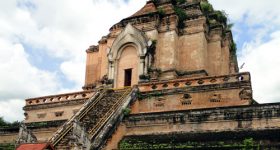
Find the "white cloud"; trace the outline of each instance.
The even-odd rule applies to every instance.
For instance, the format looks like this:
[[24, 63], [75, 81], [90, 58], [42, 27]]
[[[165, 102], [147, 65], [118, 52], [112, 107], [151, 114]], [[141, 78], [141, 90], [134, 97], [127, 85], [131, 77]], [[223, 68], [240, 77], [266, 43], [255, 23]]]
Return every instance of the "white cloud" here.
[[[56, 95], [56, 91], [66, 91], [73, 90], [82, 87], [84, 81], [85, 57], [85, 51], [88, 46], [96, 43], [100, 38], [108, 33], [109, 28], [123, 18], [131, 15], [143, 6], [146, 0], [130, 0], [127, 4], [122, 0], [85, 0], [81, 1], [71, 0], [48, 1], [44, 0], [4, 0], [0, 2], [0, 69], [2, 70], [0, 76], [0, 116], [4, 115], [5, 119], [11, 120], [22, 119], [22, 112], [8, 113], [12, 110], [21, 110], [23, 99], [30, 97], [43, 95], [51, 93]], [[237, 22], [244, 21], [247, 25], [252, 27], [257, 24], [269, 24], [257, 32], [253, 29], [251, 30], [259, 35], [252, 37], [244, 44], [240, 61], [244, 61], [246, 69], [251, 71], [255, 98], [262, 102], [267, 102], [276, 101], [280, 96], [276, 94], [279, 88], [279, 82], [276, 77], [277, 73], [277, 68], [280, 64], [275, 57], [280, 55], [276, 52], [279, 41], [279, 37], [276, 32], [269, 41], [263, 41], [264, 36], [275, 27], [280, 26], [280, 9], [278, 9], [278, 0], [260, 0], [256, 1], [250, 0], [221, 1], [215, 0], [209, 0], [213, 4], [215, 8], [225, 10], [231, 18], [232, 22]], [[63, 73], [67, 79], [77, 84], [73, 89], [62, 85], [57, 73], [37, 68], [28, 62], [34, 59], [23, 46], [23, 43], [42, 51], [50, 57], [54, 57], [62, 61], [57, 70]], [[270, 81], [266, 80], [262, 80], [264, 75], [269, 77]], [[244, 29], [236, 29], [242, 33]], [[47, 60], [42, 60], [48, 63], [52, 63]], [[266, 90], [261, 88], [266, 86]]]
[[[57, 94], [57, 91], [66, 92], [81, 89], [84, 81], [85, 63], [85, 51], [88, 46], [96, 43], [102, 36], [107, 34], [110, 27], [122, 19], [132, 14], [144, 5], [145, 0], [139, 1], [130, 1], [127, 3], [121, 0], [104, 0], [100, 1], [94, 0], [86, 0], [82, 1], [70, 0], [49, 1], [41, 0], [11, 0], [7, 1], [0, 1], [0, 68], [1, 72], [0, 77], [0, 116], [4, 116], [5, 119], [10, 121], [23, 119], [22, 108], [24, 104], [24, 99], [29, 97], [46, 95], [51, 94]], [[51, 58], [55, 58], [61, 60], [62, 62], [55, 72], [53, 72], [36, 67], [30, 63], [35, 57], [28, 53], [28, 49], [23, 48], [31, 48], [35, 51], [44, 51], [39, 53], [47, 54]], [[60, 81], [61, 76], [57, 74], [58, 70], [64, 74], [64, 78], [75, 83], [75, 86], [70, 89]], [[47, 60], [42, 60], [43, 62], [52, 63]], [[24, 44], [29, 47], [23, 47]]]
[[85, 66], [84, 62], [75, 61], [75, 60], [73, 61], [68, 61], [64, 62], [61, 64], [61, 68], [60, 68], [65, 75], [66, 75], [67, 79], [76, 83], [77, 85], [76, 89], [80, 89], [81, 88], [81, 84], [79, 83], [84, 83], [84, 79], [85, 73], [84, 75], [85, 70]]
[[273, 24], [280, 24], [280, 18], [279, 14], [280, 14], [279, 4], [280, 4], [279, 0], [268, 0], [270, 1], [264, 0], [214, 0], [209, 0], [216, 10], [226, 10], [226, 12], [232, 20], [233, 22], [240, 21], [246, 16], [244, 24], [245, 23], [253, 25], [258, 24], [268, 24], [266, 23]]
[[[0, 77], [0, 84], [1, 82], [0, 89], [0, 116], [4, 116], [8, 120], [23, 120], [22, 108], [24, 103], [24, 99], [33, 96], [38, 96], [44, 94], [49, 94], [56, 91], [60, 89], [59, 84], [54, 73], [52, 73], [37, 69], [28, 62], [28, 56], [25, 52], [23, 46], [19, 43], [11, 43], [10, 41], [6, 41], [0, 37], [0, 51], [1, 49], [0, 58], [0, 68], [1, 72]], [[20, 99], [22, 102], [17, 103]], [[19, 113], [15, 115], [15, 113]], [[12, 113], [9, 112], [12, 111]]]
[[247, 0], [245, 1], [243, 0], [225, 1], [217, 0], [209, 0], [213, 5], [217, 9], [224, 10], [228, 13], [230, 18], [233, 23], [245, 24], [243, 28], [242, 26], [233, 27], [237, 34], [234, 38], [238, 39], [245, 36], [254, 35], [250, 37], [246, 37], [246, 41], [241, 46], [242, 48], [239, 52], [239, 64], [245, 63], [245, 67], [240, 71], [248, 71], [251, 73], [254, 99], [261, 103], [276, 102], [280, 102], [280, 80], [279, 78], [280, 74], [279, 70], [280, 62], [280, 54], [279, 50], [280, 44], [280, 10], [278, 6], [279, 2], [278, 0], [270, 0], [269, 2], [265, 0], [257, 0], [259, 1]]
[[[13, 44], [6, 41], [0, 39], [1, 50], [0, 57], [0, 64], [1, 62], [0, 69], [2, 71], [0, 75], [0, 81], [1, 85], [0, 87], [1, 97], [8, 98], [18, 98], [24, 96], [34, 96], [40, 94], [45, 94], [56, 91], [57, 88], [59, 88], [55, 77], [55, 73], [52, 73], [37, 69], [28, 62], [28, 56], [25, 52], [21, 44], [17, 43]], [[54, 90], [50, 90], [51, 87]]]
[[259, 44], [249, 44], [243, 48], [242, 55], [239, 61], [242, 62], [246, 62], [245, 67], [240, 71], [250, 71], [252, 78], [252, 82], [254, 89], [254, 97], [257, 101], [261, 103], [270, 102], [275, 102], [279, 101], [280, 95], [280, 77], [279, 79], [280, 73], [279, 69], [280, 63], [280, 53], [279, 49], [280, 45], [280, 31], [277, 31], [270, 35], [272, 39], [270, 41]]
[[[108, 31], [111, 26], [119, 21], [123, 18], [132, 14], [143, 6], [145, 1], [144, 0], [136, 2], [132, 1], [126, 4], [123, 0], [118, 0], [113, 2], [108, 0], [102, 1], [95, 1], [89, 0], [81, 1], [78, 5], [76, 0], [62, 0], [55, 2], [55, 3], [43, 0], [32, 1], [37, 8], [29, 13], [32, 19], [36, 24], [36, 29], [32, 31], [30, 35], [26, 34], [24, 38], [26, 42], [38, 48], [44, 48], [48, 54], [66, 60], [61, 64], [60, 68], [67, 78], [74, 82], [81, 87], [84, 79], [84, 70], [82, 70], [85, 63], [85, 51], [91, 44], [96, 44], [101, 37], [108, 34]], [[78, 68], [72, 66], [74, 62]]]
[[0, 116], [4, 116], [4, 119], [8, 121], [13, 121], [17, 120], [20, 121], [24, 118], [23, 113], [22, 107], [24, 106], [25, 102], [21, 99], [9, 99], [11, 100], [1, 101], [0, 102]]

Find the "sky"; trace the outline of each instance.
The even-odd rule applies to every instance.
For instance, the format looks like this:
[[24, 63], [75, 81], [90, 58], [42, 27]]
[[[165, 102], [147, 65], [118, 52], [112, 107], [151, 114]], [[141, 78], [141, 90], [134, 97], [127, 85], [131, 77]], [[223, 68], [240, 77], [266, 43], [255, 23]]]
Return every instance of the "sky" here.
[[[111, 26], [122, 19], [131, 15], [142, 7], [146, 2], [146, 0], [59, 0], [52, 1], [48, 0], [0, 0], [0, 114], [5, 120], [10, 121], [23, 120], [23, 112], [22, 108], [25, 104], [24, 99], [34, 97], [80, 90], [84, 83], [86, 49], [91, 45], [96, 45], [103, 35], [107, 35]], [[244, 66], [240, 71], [244, 72], [247, 71], [251, 72], [254, 99], [261, 103], [265, 103], [280, 102], [280, 54], [279, 50], [280, 46], [280, 17], [279, 0], [237, 0], [209, 0], [213, 5], [215, 9], [226, 11], [231, 23], [234, 23], [233, 32], [233, 36], [238, 46], [237, 54], [240, 67], [245, 62]]]

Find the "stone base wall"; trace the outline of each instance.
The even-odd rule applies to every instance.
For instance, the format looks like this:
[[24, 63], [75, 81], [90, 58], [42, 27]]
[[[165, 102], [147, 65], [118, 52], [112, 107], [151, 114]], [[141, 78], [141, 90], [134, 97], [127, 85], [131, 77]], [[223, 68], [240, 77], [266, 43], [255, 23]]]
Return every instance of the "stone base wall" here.
[[[117, 130], [112, 137], [116, 135], [124, 134], [124, 139], [129, 138], [152, 141], [152, 139], [159, 142], [169, 142], [170, 144], [172, 138], [178, 141], [183, 140], [182, 142], [208, 143], [212, 141], [212, 144], [218, 141], [232, 144], [235, 143], [242, 145], [244, 140], [252, 138], [255, 144], [261, 146], [267, 146], [271, 145], [276, 147], [280, 145], [279, 135], [280, 131], [280, 103], [268, 104], [245, 106], [219, 108], [169, 112], [141, 114], [132, 114], [123, 121], [122, 130]], [[120, 143], [115, 139], [114, 141], [109, 140], [106, 145], [114, 148], [118, 147]]]
[[18, 135], [20, 133], [16, 132], [12, 132], [10, 133], [0, 133], [0, 143], [15, 143], [16, 139], [17, 141]]
[[133, 103], [131, 107], [133, 114], [155, 112], [162, 112], [171, 111], [186, 110], [208, 108], [222, 107], [233, 106], [250, 105], [252, 102], [252, 93], [250, 77], [250, 73], [241, 73], [239, 74], [230, 75], [222, 76], [211, 76], [195, 78], [189, 78], [173, 80], [145, 83], [138, 85], [140, 91], [139, 95], [138, 100]]

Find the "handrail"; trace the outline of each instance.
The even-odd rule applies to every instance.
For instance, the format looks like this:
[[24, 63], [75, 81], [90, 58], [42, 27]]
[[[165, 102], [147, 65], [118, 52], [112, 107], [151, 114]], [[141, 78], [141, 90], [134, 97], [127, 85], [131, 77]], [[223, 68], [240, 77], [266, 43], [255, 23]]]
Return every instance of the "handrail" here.
[[[58, 144], [58, 142], [62, 140], [71, 130], [73, 126], [73, 122], [76, 118], [79, 121], [88, 114], [88, 112], [92, 110], [106, 95], [107, 91], [110, 90], [110, 89], [104, 89], [105, 90], [100, 93], [99, 91], [88, 101], [83, 105], [81, 109], [66, 122], [54, 135], [50, 140], [51, 144], [52, 142], [54, 146]], [[132, 90], [131, 89], [133, 88], [129, 88], [125, 87], [127, 88], [117, 89], [111, 89], [113, 91], [122, 93], [123, 94], [119, 97], [118, 95], [117, 99], [111, 108], [110, 107], [102, 118], [101, 116], [99, 120], [98, 118], [98, 121], [94, 126], [89, 132], [90, 139], [92, 139], [99, 131], [106, 122], [111, 118], [115, 111], [123, 102], [125, 98]]]
[[[85, 108], [87, 112], [94, 106], [99, 102], [106, 92], [106, 90], [105, 90], [97, 97], [95, 97], [95, 96], [100, 93], [98, 91], [92, 98], [92, 99], [83, 105], [79, 112], [78, 112], [74, 115], [58, 130], [50, 140], [51, 144], [52, 142], [54, 146], [55, 145], [70, 131], [72, 126], [73, 126], [73, 122], [76, 117], [79, 120], [86, 114], [84, 110]], [[90, 109], [87, 108], [90, 107]], [[94, 103], [91, 103], [92, 102]]]

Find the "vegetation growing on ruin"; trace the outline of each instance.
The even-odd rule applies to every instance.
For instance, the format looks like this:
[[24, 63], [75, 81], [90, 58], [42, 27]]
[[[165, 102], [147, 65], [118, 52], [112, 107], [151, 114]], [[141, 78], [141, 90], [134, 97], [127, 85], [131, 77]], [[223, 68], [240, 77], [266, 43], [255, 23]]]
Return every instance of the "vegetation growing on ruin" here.
[[136, 94], [136, 95], [138, 99], [139, 100], [145, 99], [143, 98], [145, 97], [141, 94], [142, 93], [138, 91]]
[[148, 75], [139, 75], [139, 79], [144, 80], [149, 80], [150, 78], [150, 76]]
[[128, 116], [131, 112], [131, 109], [129, 108], [125, 108], [121, 111], [123, 111], [124, 116]]
[[[173, 9], [175, 13], [178, 17], [178, 28], [180, 29], [184, 28], [185, 24], [184, 26], [184, 22], [187, 18], [187, 15], [184, 9], [179, 7], [178, 5], [180, 5], [186, 3], [186, 0], [172, 0], [171, 3], [173, 4], [174, 8], [175, 9]], [[158, 13], [161, 20], [165, 15], [166, 17], [166, 13], [162, 7], [159, 7], [157, 10]], [[153, 3], [157, 5], [159, 1], [160, 0], [152, 0]]]
[[203, 1], [200, 3], [201, 8], [204, 13], [209, 13], [214, 11], [213, 7], [210, 3]]
[[0, 143], [0, 150], [15, 150], [15, 144], [11, 143]]
[[225, 23], [226, 24], [228, 19], [227, 18], [227, 13], [226, 15], [225, 11], [215, 11], [213, 15], [216, 20], [222, 23]]
[[236, 43], [233, 41], [230, 46], [230, 50], [235, 53], [237, 49]]
[[183, 4], [186, 3], [186, 0], [177, 0], [175, 1], [179, 4]]
[[230, 57], [231, 61], [237, 61], [237, 54], [236, 56], [237, 46], [236, 44], [233, 40], [230, 46]]
[[184, 9], [180, 8], [181, 7], [174, 6], [174, 11], [175, 13], [178, 17], [178, 27], [179, 29], [183, 29], [185, 26], [184, 22], [187, 18], [187, 15]]
[[227, 29], [225, 30], [231, 30], [234, 25], [233, 23], [229, 23], [227, 26]]
[[179, 5], [186, 3], [186, 0], [173, 0], [172, 3], [174, 7], [173, 9], [175, 13], [178, 17], [178, 25], [177, 25], [179, 29], [183, 29], [185, 26], [184, 22], [187, 18], [187, 15], [185, 9], [181, 8]]
[[162, 19], [166, 14], [163, 8], [161, 7], [157, 9], [157, 11], [159, 15], [160, 19]]
[[204, 14], [208, 17], [209, 17], [209, 20], [210, 24], [214, 24], [218, 22], [223, 23], [226, 25], [228, 21], [228, 17], [226, 16], [228, 16], [225, 12], [225, 11], [214, 10], [213, 6], [209, 3], [206, 1], [202, 1], [200, 4], [202, 10]]
[[247, 138], [242, 141], [243, 142], [237, 143], [226, 143], [222, 141], [217, 141], [213, 143], [209, 143], [193, 142], [190, 141], [177, 143], [173, 141], [165, 142], [166, 143], [157, 142], [158, 139], [146, 141], [138, 139], [126, 139], [122, 140], [119, 144], [119, 149], [122, 150], [126, 150], [145, 149], [151, 149], [149, 150], [156, 149], [192, 149], [203, 148], [216, 149], [220, 148], [237, 149], [247, 150], [260, 149], [260, 145], [255, 141], [251, 138]]
[[158, 4], [159, 0], [153, 0], [151, 1], [155, 4]]
[[178, 5], [179, 4], [180, 5], [186, 3], [186, 0], [173, 0], [170, 2], [174, 5]]
[[155, 97], [159, 97], [164, 95], [163, 91], [157, 91], [159, 92], [151, 93], [150, 96]]

